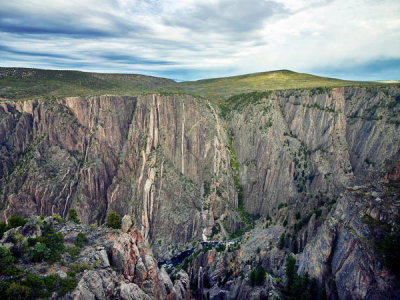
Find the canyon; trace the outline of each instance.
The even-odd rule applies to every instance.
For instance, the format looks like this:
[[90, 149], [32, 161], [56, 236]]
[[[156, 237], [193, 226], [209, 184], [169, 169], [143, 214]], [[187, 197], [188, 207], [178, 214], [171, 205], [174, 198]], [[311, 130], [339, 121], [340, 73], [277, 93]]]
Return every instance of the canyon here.
[[[147, 244], [139, 246], [151, 250], [157, 260], [165, 260], [191, 247], [195, 250], [178, 269], [168, 271], [185, 279], [174, 287], [168, 278], [160, 289], [161, 294], [145, 291], [152, 297], [210, 297], [214, 299], [284, 297], [285, 265], [290, 254], [295, 255], [298, 274], [308, 273], [330, 299], [392, 299], [400, 295], [397, 273], [384, 264], [382, 256], [368, 240], [380, 243], [374, 225], [383, 223], [395, 229], [400, 202], [398, 190], [400, 153], [400, 87], [396, 85], [377, 86], [346, 86], [256, 91], [229, 96], [222, 103], [196, 94], [153, 92], [127, 95], [75, 96], [0, 101], [0, 201], [2, 218], [6, 222], [13, 213], [26, 217], [59, 215], [67, 219], [70, 209], [75, 209], [82, 223], [100, 227], [111, 210], [130, 217], [136, 229], [135, 238], [139, 235]], [[248, 277], [251, 270], [260, 266], [267, 272], [263, 286], [252, 287]], [[226, 249], [202, 247], [200, 241], [214, 240], [226, 245]], [[157, 269], [155, 277], [169, 277], [164, 268], [158, 269], [154, 260], [150, 269]], [[86, 295], [81, 280], [75, 295]], [[110, 277], [109, 270], [96, 270], [101, 276]], [[240, 236], [240, 241], [228, 242]]]

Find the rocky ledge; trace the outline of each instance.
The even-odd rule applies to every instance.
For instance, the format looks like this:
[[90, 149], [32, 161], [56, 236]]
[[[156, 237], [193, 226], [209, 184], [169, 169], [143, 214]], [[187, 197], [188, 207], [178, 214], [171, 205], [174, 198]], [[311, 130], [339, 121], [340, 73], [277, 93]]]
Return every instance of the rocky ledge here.
[[10, 222], [20, 226], [12, 228], [5, 232], [0, 242], [1, 283], [0, 294], [2, 299], [56, 298], [71, 299], [186, 299], [189, 294], [189, 277], [184, 271], [179, 271], [179, 278], [172, 282], [165, 270], [158, 267], [148, 243], [136, 227], [130, 216], [125, 216], [122, 221], [122, 230], [112, 229], [105, 226], [83, 225], [70, 221], [66, 221], [56, 214], [51, 217], [33, 217], [26, 219], [15, 217]]

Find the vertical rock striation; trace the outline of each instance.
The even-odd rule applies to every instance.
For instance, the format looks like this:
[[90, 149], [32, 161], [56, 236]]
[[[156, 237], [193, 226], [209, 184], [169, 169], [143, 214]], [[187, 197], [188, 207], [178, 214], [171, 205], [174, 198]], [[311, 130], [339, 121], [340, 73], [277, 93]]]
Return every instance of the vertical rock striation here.
[[225, 132], [213, 107], [207, 101], [179, 95], [171, 96], [148, 95], [133, 97], [122, 97], [106, 96], [87, 98], [73, 97], [49, 101], [35, 100], [16, 103], [3, 101], [0, 107], [1, 173], [1, 199], [5, 215], [15, 212], [26, 215], [33, 214], [49, 215], [55, 212], [65, 217], [71, 207], [76, 207], [81, 220], [86, 223], [101, 223], [110, 209], [134, 216], [136, 224], [141, 224], [143, 235], [155, 243], [155, 252], [160, 247], [167, 256], [166, 246], [171, 246], [170, 252], [194, 236], [201, 236], [202, 232], [210, 233], [216, 219], [225, 218], [229, 209], [234, 211], [238, 203], [230, 166]]

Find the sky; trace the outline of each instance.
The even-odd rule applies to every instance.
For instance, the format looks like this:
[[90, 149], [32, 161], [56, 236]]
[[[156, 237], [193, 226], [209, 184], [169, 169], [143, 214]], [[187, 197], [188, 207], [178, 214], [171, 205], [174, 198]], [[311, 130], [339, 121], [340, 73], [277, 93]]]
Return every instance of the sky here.
[[400, 0], [182, 0], [0, 0], [0, 67], [27, 67], [53, 69], [68, 69], [98, 72], [121, 73], [136, 73], [170, 78], [182, 81], [235, 75], [283, 69], [351, 80], [400, 80]]

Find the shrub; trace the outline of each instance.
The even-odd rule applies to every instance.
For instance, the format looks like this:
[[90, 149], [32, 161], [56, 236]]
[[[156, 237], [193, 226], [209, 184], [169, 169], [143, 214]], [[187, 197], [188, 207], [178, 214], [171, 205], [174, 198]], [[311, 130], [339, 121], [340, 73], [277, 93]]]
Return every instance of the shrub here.
[[67, 249], [67, 252], [71, 255], [72, 259], [72, 260], [76, 260], [79, 254], [80, 254], [81, 248], [76, 246], [72, 247], [71, 247]]
[[48, 293], [52, 293], [57, 290], [57, 287], [60, 281], [61, 280], [59, 276], [55, 274], [51, 274], [53, 275], [49, 275], [45, 277], [44, 276], [43, 282], [44, 280], [44, 284]]
[[295, 268], [296, 260], [291, 254], [287, 259], [286, 262], [285, 267], [285, 271], [287, 279], [288, 286], [293, 284], [294, 280], [295, 280], [296, 272]]
[[2, 238], [4, 233], [8, 230], [8, 227], [6, 223], [4, 222], [0, 222], [0, 238]]
[[75, 264], [71, 264], [70, 266], [70, 270], [74, 271], [72, 272], [76, 272], [78, 273], [83, 271], [86, 270], [90, 269], [90, 268], [89, 264], [85, 261], [83, 261], [83, 262]]
[[45, 239], [46, 246], [51, 249], [51, 254], [48, 260], [50, 262], [54, 262], [60, 259], [61, 258], [61, 254], [63, 253], [65, 249], [64, 242], [64, 238], [62, 234], [60, 233], [56, 233], [54, 229], [49, 225], [45, 225], [45, 228], [42, 235]]
[[281, 237], [280, 235], [279, 243], [278, 245], [279, 249], [283, 249], [285, 241], [285, 233], [282, 233]]
[[18, 270], [14, 264], [16, 260], [9, 249], [5, 247], [0, 247], [0, 274], [3, 275], [13, 276], [19, 274]]
[[42, 298], [44, 295], [44, 289], [45, 287], [43, 279], [38, 276], [39, 275], [28, 274], [24, 280], [23, 280], [22, 284], [30, 288], [31, 294], [33, 298]]
[[285, 266], [285, 271], [287, 279], [287, 285], [285, 289], [286, 299], [314, 299], [316, 294], [317, 287], [315, 279], [310, 280], [308, 273], [299, 276], [296, 272], [296, 260], [292, 255], [287, 258]]
[[216, 223], [212, 228], [212, 233], [211, 235], [213, 236], [217, 235], [220, 231], [220, 227], [219, 223]]
[[106, 219], [106, 222], [108, 226], [115, 229], [119, 229], [121, 228], [122, 220], [121, 216], [115, 212], [116, 211], [111, 210]]
[[75, 209], [70, 209], [69, 212], [69, 220], [75, 222], [76, 224], [80, 224], [80, 221], [78, 217], [77, 213]]
[[225, 243], [220, 243], [217, 248], [216, 250], [217, 252], [221, 252], [225, 251], [226, 247]]
[[39, 242], [37, 242], [34, 247], [31, 248], [32, 261], [36, 262], [40, 262], [40, 261], [49, 259], [51, 254], [51, 250], [47, 247], [46, 248], [46, 244]]
[[362, 218], [363, 222], [366, 223], [372, 232], [372, 236], [378, 236], [378, 232], [381, 238], [372, 238], [374, 245], [375, 250], [379, 255], [382, 259], [385, 265], [390, 269], [397, 275], [400, 275], [400, 217], [398, 214], [394, 220], [394, 224], [390, 224], [379, 221], [374, 219], [368, 215], [364, 215]]
[[25, 286], [19, 284], [15, 282], [11, 283], [7, 290], [5, 292], [6, 298], [9, 299], [22, 299], [20, 300], [26, 299], [30, 299], [31, 295], [31, 292], [29, 288]]
[[280, 203], [278, 206], [278, 210], [284, 207], [287, 207], [287, 203]]
[[79, 232], [76, 238], [75, 245], [80, 248], [81, 248], [86, 244], [84, 243], [88, 240], [87, 239], [83, 233]]
[[14, 214], [12, 214], [8, 221], [9, 225], [9, 228], [15, 228], [20, 226], [24, 226], [27, 222], [28, 221], [24, 218], [20, 216], [18, 216]]
[[77, 285], [76, 279], [77, 278], [68, 276], [67, 278], [61, 281], [60, 285], [60, 289], [58, 294], [59, 296], [63, 296], [69, 292], [74, 290]]
[[210, 196], [210, 183], [208, 181], [204, 181], [204, 193], [203, 197], [206, 198], [209, 194]]
[[[56, 232], [49, 224], [44, 224], [44, 228], [42, 230], [42, 236], [30, 239], [29, 240], [30, 245], [35, 245], [39, 242], [46, 245], [46, 247], [50, 249], [50, 255], [44, 258], [50, 263], [53, 263], [57, 261], [61, 258], [61, 254], [65, 251], [64, 242], [64, 238], [62, 234]], [[40, 245], [40, 249], [46, 250], [41, 247]]]
[[249, 276], [250, 285], [254, 287], [254, 286], [262, 284], [265, 278], [265, 271], [261, 265], [260, 267], [254, 268], [250, 271]]
[[65, 222], [65, 218], [64, 220], [58, 213], [53, 213], [52, 216], [52, 218], [57, 220], [59, 222], [63, 223]]
[[67, 274], [67, 276], [71, 277], [75, 277], [76, 275], [77, 274], [73, 271], [70, 271], [70, 270], [66, 272]]
[[4, 233], [9, 230], [13, 228], [14, 228], [25, 225], [27, 222], [28, 221], [24, 218], [13, 214], [12, 215], [9, 219], [7, 224], [4, 222], [0, 222], [0, 238], [2, 238]]

